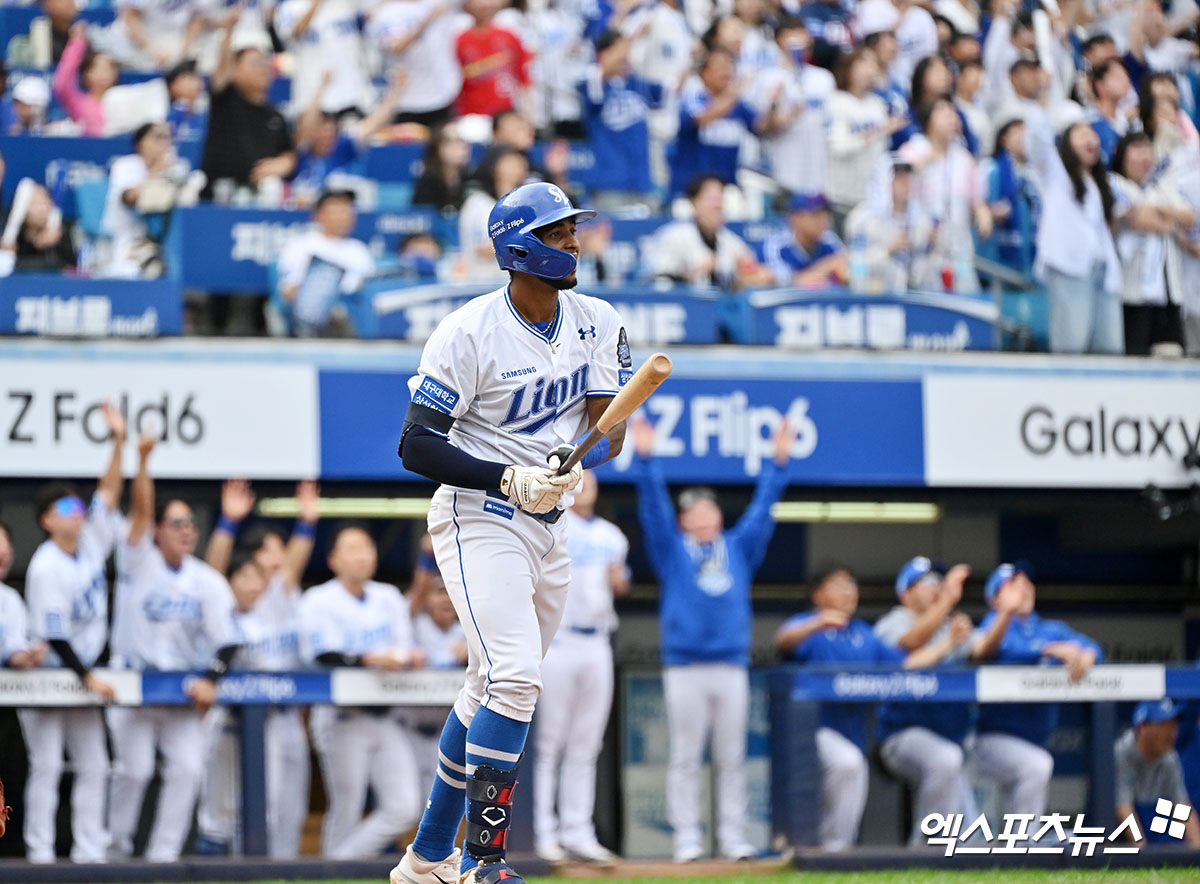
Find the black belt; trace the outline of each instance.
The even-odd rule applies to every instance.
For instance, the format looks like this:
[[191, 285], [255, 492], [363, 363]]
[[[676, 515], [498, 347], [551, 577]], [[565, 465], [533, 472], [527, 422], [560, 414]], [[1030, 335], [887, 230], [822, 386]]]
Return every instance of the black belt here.
[[562, 517], [564, 510], [556, 508], [547, 513], [537, 514], [526, 511], [517, 506], [513, 500], [498, 490], [488, 490], [484, 493], [489, 497], [502, 501], [509, 505], [516, 506], [516, 508], [526, 515], [544, 522], [548, 524], [554, 524]]

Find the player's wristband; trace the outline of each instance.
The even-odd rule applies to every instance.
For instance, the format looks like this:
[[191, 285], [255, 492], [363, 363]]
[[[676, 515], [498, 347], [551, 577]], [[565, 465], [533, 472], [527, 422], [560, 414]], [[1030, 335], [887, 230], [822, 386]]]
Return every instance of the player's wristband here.
[[[579, 465], [584, 469], [591, 469], [599, 466], [604, 463], [609, 459], [610, 451], [610, 442], [608, 436], [603, 436], [598, 443], [589, 450], [579, 461]], [[586, 435], [572, 444], [577, 447], [586, 439]]]
[[231, 535], [236, 535], [241, 521], [231, 519], [222, 514], [218, 519], [215, 530], [222, 531]]
[[316, 527], [316, 523], [299, 520], [295, 524], [292, 532], [292, 536], [311, 540], [315, 538]]

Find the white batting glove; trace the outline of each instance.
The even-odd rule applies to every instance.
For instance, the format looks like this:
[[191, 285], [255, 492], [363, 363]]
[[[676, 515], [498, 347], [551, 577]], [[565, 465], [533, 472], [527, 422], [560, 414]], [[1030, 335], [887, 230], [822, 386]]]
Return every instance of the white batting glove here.
[[[552, 450], [547, 456], [547, 460], [550, 470], [556, 474], [561, 466], [568, 461], [575, 450], [575, 446], [568, 444], [563, 444]], [[567, 473], [560, 476], [556, 475], [552, 481], [563, 486], [564, 492], [573, 490], [582, 482], [583, 467], [577, 462]]]
[[512, 465], [506, 468], [500, 483], [501, 492], [514, 498], [522, 509], [534, 514], [545, 514], [557, 505], [565, 489], [561, 482], [555, 482], [555, 475], [547, 468]]

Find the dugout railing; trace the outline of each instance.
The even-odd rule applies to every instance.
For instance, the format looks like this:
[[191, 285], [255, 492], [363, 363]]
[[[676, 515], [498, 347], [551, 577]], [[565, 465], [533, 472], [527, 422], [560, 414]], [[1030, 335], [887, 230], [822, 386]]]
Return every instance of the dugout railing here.
[[[1200, 669], [1188, 666], [1140, 665], [1098, 665], [1078, 684], [1071, 682], [1064, 667], [985, 666], [972, 669], [897, 670], [893, 668], [833, 669], [796, 666], [777, 666], [769, 672], [772, 831], [777, 843], [799, 848], [816, 844], [816, 816], [811, 809], [820, 806], [820, 780], [814, 745], [821, 703], [944, 702], [1020, 702], [1089, 703], [1090, 709], [1088, 816], [1107, 821], [1115, 808], [1113, 743], [1117, 732], [1116, 704], [1169, 697], [1175, 700], [1200, 700]], [[391, 673], [354, 669], [297, 672], [232, 672], [220, 681], [219, 703], [240, 708], [242, 854], [256, 858], [267, 854], [264, 729], [270, 707], [296, 705], [375, 706], [451, 706], [463, 682], [463, 673], [457, 670], [428, 670]], [[0, 707], [59, 707], [99, 705], [99, 698], [86, 690], [69, 670], [0, 671]], [[117, 705], [187, 705], [186, 684], [193, 674], [119, 670], [95, 671], [115, 688]], [[514, 835], [529, 830], [529, 819], [514, 819]], [[531, 801], [519, 804], [528, 815]]]
[[816, 758], [815, 736], [823, 703], [879, 704], [888, 702], [953, 703], [1004, 703], [1008, 702], [1085, 703], [1089, 705], [1087, 759], [1088, 787], [1085, 811], [1090, 820], [1109, 822], [1115, 809], [1114, 741], [1117, 735], [1117, 703], [1170, 698], [1177, 700], [1200, 700], [1200, 669], [1190, 666], [1146, 664], [1095, 666], [1080, 683], [1072, 683], [1064, 666], [988, 666], [973, 668], [942, 668], [922, 670], [898, 670], [894, 667], [847, 670], [793, 665], [774, 668], [769, 677], [771, 742], [771, 797], [772, 831], [775, 842], [796, 848], [817, 845], [817, 817], [810, 809], [820, 806], [820, 773]]

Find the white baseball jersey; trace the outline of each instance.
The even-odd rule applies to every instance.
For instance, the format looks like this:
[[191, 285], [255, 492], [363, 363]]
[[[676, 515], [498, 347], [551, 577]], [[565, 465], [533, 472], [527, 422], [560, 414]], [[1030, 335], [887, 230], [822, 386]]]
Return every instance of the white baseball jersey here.
[[26, 650], [30, 647], [28, 631], [27, 613], [23, 599], [15, 590], [0, 582], [0, 666], [4, 665], [13, 654]]
[[362, 599], [352, 594], [337, 578], [307, 590], [300, 603], [301, 649], [306, 659], [314, 660], [322, 654], [331, 652], [354, 655], [391, 650], [409, 650], [413, 644], [413, 633], [408, 604], [396, 586], [367, 580]]
[[[28, 606], [30, 636], [38, 640], [66, 639], [84, 666], [91, 667], [103, 650], [107, 639], [108, 597], [105, 563], [114, 546], [125, 530], [125, 522], [119, 511], [109, 508], [101, 495], [94, 495], [80, 534], [76, 554], [72, 557], [50, 540], [43, 541], [32, 557], [26, 574], [26, 601]], [[48, 652], [46, 666], [63, 665], [55, 653]]]
[[562, 622], [564, 628], [591, 629], [606, 633], [615, 629], [617, 620], [614, 608], [609, 566], [613, 564], [624, 565], [628, 551], [628, 541], [616, 525], [599, 517], [585, 518], [568, 509], [567, 518], [568, 555], [571, 561], [571, 579]]
[[300, 592], [287, 586], [282, 576], [277, 574], [269, 582], [266, 590], [248, 612], [232, 611], [232, 640], [241, 647], [233, 665], [238, 669], [260, 671], [290, 671], [303, 667], [299, 646], [300, 618]]
[[415, 642], [427, 655], [427, 666], [434, 668], [459, 668], [462, 664], [455, 651], [455, 647], [459, 645], [465, 647], [465, 636], [462, 626], [457, 620], [444, 632], [428, 613], [422, 612], [413, 619], [413, 626]]
[[114, 627], [113, 654], [129, 667], [148, 670], [181, 671], [206, 669], [219, 649], [235, 641], [232, 628], [233, 593], [224, 577], [209, 565], [194, 556], [185, 556], [178, 570], [170, 567], [153, 541], [153, 533], [148, 531], [137, 544], [123, 543], [118, 550], [118, 602]]
[[588, 427], [586, 397], [613, 396], [629, 377], [631, 360], [625, 334], [615, 309], [607, 302], [568, 290], [560, 293], [556, 315], [544, 334], [517, 313], [506, 287], [474, 299], [444, 318], [425, 345], [417, 376], [408, 382], [413, 402], [442, 412], [456, 419], [448, 438], [453, 445], [478, 458], [510, 464], [545, 466], [545, 456], [556, 446], [577, 440]]

